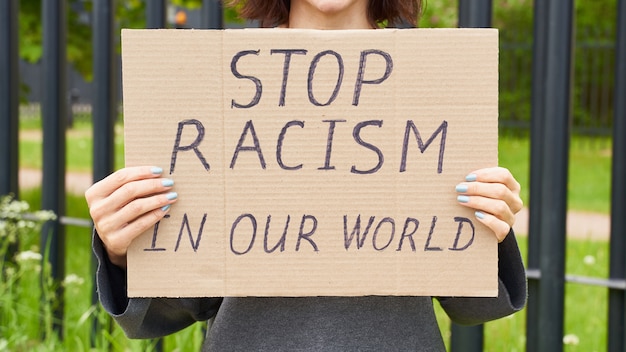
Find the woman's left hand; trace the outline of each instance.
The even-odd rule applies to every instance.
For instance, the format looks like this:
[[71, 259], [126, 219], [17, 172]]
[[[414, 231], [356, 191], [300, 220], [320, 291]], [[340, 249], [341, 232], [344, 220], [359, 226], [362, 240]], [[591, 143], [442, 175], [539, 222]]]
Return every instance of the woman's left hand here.
[[466, 180], [455, 187], [458, 194], [457, 200], [462, 205], [476, 210], [476, 215], [477, 219], [488, 227], [493, 230], [499, 242], [503, 241], [512, 227], [515, 221], [515, 214], [522, 209], [523, 203], [520, 197], [520, 185], [507, 168], [495, 167], [477, 170], [472, 172], [466, 176]]

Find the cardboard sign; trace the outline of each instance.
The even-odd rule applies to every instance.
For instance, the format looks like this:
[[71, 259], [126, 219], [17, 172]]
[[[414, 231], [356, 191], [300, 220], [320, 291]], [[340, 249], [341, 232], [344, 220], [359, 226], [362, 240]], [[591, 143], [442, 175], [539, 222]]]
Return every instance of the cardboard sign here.
[[498, 32], [492, 29], [444, 29], [323, 31], [283, 29], [248, 29], [240, 30], [123, 30], [122, 35], [126, 165], [155, 165], [164, 168], [164, 176], [174, 179], [178, 200], [164, 219], [132, 243], [128, 257], [128, 296], [305, 296], [418, 295], [497, 296], [497, 242], [494, 235], [474, 217], [474, 211], [457, 204], [455, 188], [473, 170], [497, 165], [498, 61]]

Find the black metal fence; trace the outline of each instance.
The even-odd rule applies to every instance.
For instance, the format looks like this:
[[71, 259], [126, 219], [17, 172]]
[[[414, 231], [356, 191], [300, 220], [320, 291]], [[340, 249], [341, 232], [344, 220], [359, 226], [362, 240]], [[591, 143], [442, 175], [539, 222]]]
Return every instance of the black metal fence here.
[[[530, 95], [521, 99], [531, 99], [530, 112], [531, 158], [528, 272], [529, 280], [529, 299], [527, 313], [527, 351], [562, 351], [564, 315], [564, 287], [566, 281], [598, 285], [608, 288], [609, 309], [607, 350], [612, 351], [626, 351], [626, 215], [626, 103], [626, 0], [618, 0], [616, 39], [614, 43], [602, 43], [603, 47], [611, 47], [609, 54], [588, 55], [588, 60], [604, 60], [615, 69], [604, 72], [577, 72], [572, 61], [574, 50], [585, 50], [572, 47], [573, 1], [535, 0], [534, 5], [534, 39], [532, 45], [532, 75]], [[574, 96], [577, 104], [583, 104], [586, 112], [600, 122], [593, 129], [608, 131], [611, 124], [613, 140], [610, 277], [605, 279], [565, 276], [566, 200], [569, 144]], [[65, 217], [65, 133], [67, 121], [66, 74], [66, 0], [43, 0], [43, 97], [42, 101], [43, 135], [43, 164], [42, 207], [60, 215], [58, 220], [47, 223], [41, 241], [51, 250], [46, 259], [53, 265], [52, 276], [59, 281], [64, 275], [65, 239], [64, 226], [73, 220]], [[117, 79], [115, 53], [115, 35], [114, 0], [93, 0], [94, 96], [93, 107], [94, 151], [93, 180], [98, 181], [113, 171], [113, 155], [114, 123], [117, 117]], [[18, 194], [18, 113], [20, 84], [18, 74], [18, 0], [0, 1], [0, 151], [0, 194]], [[490, 27], [492, 0], [459, 0], [459, 24], [463, 27]], [[454, 325], [452, 329], [451, 350], [478, 351], [483, 350], [483, 330], [481, 326], [468, 328]], [[146, 1], [147, 28], [160, 28], [166, 26], [166, 0]], [[203, 28], [223, 28], [221, 6], [218, 0], [203, 0]], [[586, 91], [572, 91], [572, 78], [580, 75], [594, 78]], [[604, 89], [613, 92], [612, 107], [602, 110], [602, 102]], [[62, 317], [63, 304], [57, 307], [56, 316]], [[56, 330], [63, 331], [59, 323]]]
[[[572, 54], [575, 58], [571, 72], [572, 109], [570, 115], [572, 133], [579, 135], [609, 137], [612, 131], [612, 122], [615, 94], [614, 70], [615, 64], [615, 48], [614, 33], [607, 27], [579, 27]], [[523, 31], [514, 28], [500, 31], [500, 115], [499, 119], [501, 130], [518, 134], [527, 132], [530, 128], [531, 110], [532, 75], [527, 74], [532, 71], [533, 61], [533, 40]]]

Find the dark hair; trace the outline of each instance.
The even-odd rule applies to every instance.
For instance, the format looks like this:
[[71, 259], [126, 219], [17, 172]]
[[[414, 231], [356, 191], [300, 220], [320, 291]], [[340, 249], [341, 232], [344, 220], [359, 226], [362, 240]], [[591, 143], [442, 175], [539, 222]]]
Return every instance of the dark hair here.
[[[369, 0], [368, 9], [368, 19], [372, 27], [377, 27], [379, 23], [387, 21], [387, 25], [410, 24], [408, 25], [415, 26], [422, 7], [422, 0]], [[227, 6], [236, 8], [240, 16], [249, 20], [258, 20], [262, 26], [266, 27], [286, 24], [288, 21], [290, 6], [290, 0], [224, 0]]]

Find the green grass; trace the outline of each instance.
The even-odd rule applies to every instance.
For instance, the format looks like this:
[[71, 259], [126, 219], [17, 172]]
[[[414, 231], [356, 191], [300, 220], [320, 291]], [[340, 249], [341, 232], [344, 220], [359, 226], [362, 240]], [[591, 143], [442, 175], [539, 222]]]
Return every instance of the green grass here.
[[[593, 212], [608, 214], [610, 210], [611, 155], [611, 141], [606, 139], [576, 136], [572, 138], [569, 158], [568, 195], [567, 205], [570, 210]], [[530, 166], [530, 147], [528, 138], [512, 137], [500, 137], [499, 150], [499, 165], [510, 169], [522, 186], [521, 196], [525, 204], [528, 205], [529, 176]]]
[[[71, 172], [91, 172], [93, 163], [92, 126], [88, 120], [77, 120], [66, 135], [66, 156], [67, 170]], [[20, 125], [19, 163], [21, 168], [32, 169], [42, 169], [42, 138], [41, 127], [32, 119], [26, 119]], [[123, 131], [123, 126], [117, 123], [116, 128], [115, 149], [115, 169], [123, 167], [124, 160]]]
[[[42, 292], [40, 281], [41, 267], [38, 262], [28, 262], [16, 271], [18, 278], [9, 296], [0, 297], [0, 351], [56, 351], [60, 350], [73, 351], [152, 351], [157, 341], [145, 340], [128, 340], [123, 333], [98, 306], [92, 304], [92, 278], [91, 229], [74, 226], [66, 226], [66, 275], [79, 279], [65, 285], [65, 299], [64, 320], [65, 337], [62, 342], [50, 335], [43, 337], [46, 327], [43, 311], [50, 308], [51, 304], [43, 305], [39, 302]], [[187, 351], [198, 351], [204, 338], [202, 324], [197, 324], [178, 333], [163, 339], [164, 350], [169, 351], [177, 349]], [[68, 216], [82, 218], [90, 216], [83, 196], [68, 195], [66, 199]], [[21, 238], [19, 252], [30, 250], [41, 253], [38, 232]], [[40, 209], [41, 190], [37, 189], [21, 191], [20, 198], [28, 202], [32, 209]], [[97, 332], [94, 349], [91, 349], [90, 335], [94, 319], [99, 319], [102, 329]], [[3, 347], [2, 338], [7, 338], [7, 345]], [[2, 282], [0, 288], [6, 283]]]

